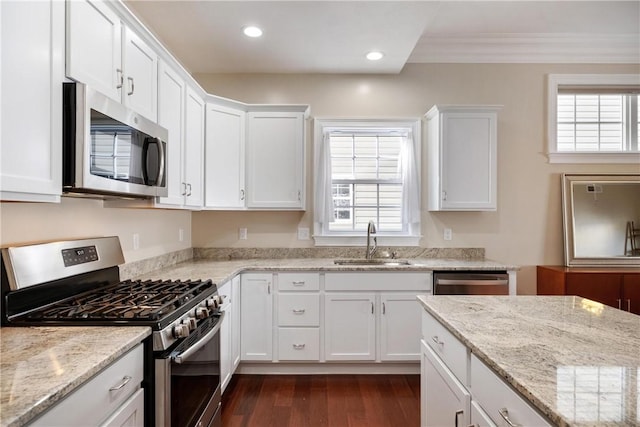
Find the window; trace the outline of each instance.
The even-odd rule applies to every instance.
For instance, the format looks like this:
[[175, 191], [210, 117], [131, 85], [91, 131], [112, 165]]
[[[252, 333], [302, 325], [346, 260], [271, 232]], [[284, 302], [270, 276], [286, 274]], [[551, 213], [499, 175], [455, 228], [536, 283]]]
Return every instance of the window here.
[[315, 237], [317, 245], [360, 244], [361, 237], [365, 236], [368, 223], [372, 219], [376, 226], [379, 244], [417, 245], [419, 238], [419, 157], [416, 153], [416, 140], [419, 141], [419, 121], [384, 122], [376, 121], [328, 121], [318, 120], [316, 131], [316, 170]]
[[640, 101], [640, 75], [550, 75], [548, 84], [549, 112], [548, 124], [549, 136], [549, 161], [555, 163], [640, 163], [639, 123], [640, 117], [638, 105]]

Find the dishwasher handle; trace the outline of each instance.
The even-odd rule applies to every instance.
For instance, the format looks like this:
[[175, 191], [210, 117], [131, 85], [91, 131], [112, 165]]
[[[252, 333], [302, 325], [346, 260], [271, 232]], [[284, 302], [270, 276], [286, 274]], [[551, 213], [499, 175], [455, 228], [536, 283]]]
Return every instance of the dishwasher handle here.
[[437, 285], [452, 286], [460, 285], [483, 286], [508, 285], [508, 279], [443, 279], [439, 278], [435, 280]]

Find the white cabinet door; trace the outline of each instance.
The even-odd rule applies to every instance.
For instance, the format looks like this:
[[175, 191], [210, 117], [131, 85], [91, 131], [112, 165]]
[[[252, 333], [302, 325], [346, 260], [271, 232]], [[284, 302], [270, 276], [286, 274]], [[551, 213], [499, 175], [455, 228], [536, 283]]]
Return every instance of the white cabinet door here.
[[106, 421], [100, 427], [144, 427], [144, 389], [140, 389], [126, 402]]
[[470, 394], [438, 357], [423, 340], [421, 366], [422, 375], [421, 382], [421, 397], [422, 401], [421, 410], [423, 427], [462, 426], [468, 426], [470, 422]]
[[268, 361], [272, 360], [273, 327], [272, 279], [272, 274], [251, 273], [242, 275], [240, 288], [241, 294], [241, 360]]
[[205, 189], [205, 207], [210, 208], [216, 208], [229, 209], [234, 208], [241, 209], [245, 207], [245, 112], [240, 110], [221, 106], [211, 103], [206, 104], [206, 137], [205, 162], [206, 166]]
[[232, 339], [231, 341], [233, 322], [233, 308], [229, 297], [231, 293], [231, 282], [229, 281], [218, 287], [218, 294], [226, 297], [221, 308], [225, 312], [220, 329], [220, 372], [222, 393], [224, 391], [231, 378], [232, 372]]
[[161, 62], [159, 75], [158, 100], [158, 123], [168, 130], [167, 153], [167, 166], [166, 177], [168, 189], [168, 196], [159, 198], [159, 204], [178, 206], [183, 205], [186, 192], [186, 184], [182, 178], [182, 169], [183, 159], [182, 154], [183, 138], [185, 82], [179, 75], [163, 62]]
[[123, 103], [149, 119], [157, 122], [158, 56], [133, 30], [125, 27], [123, 67], [125, 75], [123, 90]]
[[375, 360], [376, 355], [375, 348], [376, 325], [375, 318], [375, 293], [325, 293], [325, 320], [324, 324], [325, 344], [325, 360]]
[[232, 369], [232, 374], [234, 373], [240, 362], [241, 357], [240, 324], [240, 303], [241, 299], [240, 294], [240, 276], [235, 276], [231, 282], [231, 302], [234, 315], [232, 318], [231, 335], [231, 347]]
[[304, 113], [249, 112], [247, 128], [247, 204], [248, 208], [259, 208], [304, 209]]
[[186, 106], [185, 108], [186, 116], [184, 146], [184, 170], [183, 174], [187, 187], [187, 191], [185, 201], [185, 205], [192, 208], [200, 208], [203, 206], [204, 160], [204, 100], [191, 88], [187, 86], [186, 97]]
[[0, 149], [0, 200], [45, 201], [56, 202], [60, 200], [62, 185], [62, 85], [64, 74], [65, 3], [56, 0], [36, 2], [0, 2], [1, 88], [2, 92], [0, 118], [1, 125], [0, 138], [2, 142]]
[[428, 210], [454, 210], [489, 211], [497, 209], [497, 113], [499, 106], [435, 106], [427, 113], [428, 127], [429, 183]]
[[384, 361], [401, 360], [420, 360], [421, 317], [422, 309], [416, 298], [416, 294], [410, 293], [395, 293], [391, 294], [383, 293], [381, 297], [380, 359]]
[[75, 80], [86, 84], [121, 103], [121, 88], [124, 79], [121, 54], [122, 26], [120, 19], [107, 5], [104, 1], [95, 0], [66, 1], [67, 13], [67, 33], [66, 70], [67, 76]]

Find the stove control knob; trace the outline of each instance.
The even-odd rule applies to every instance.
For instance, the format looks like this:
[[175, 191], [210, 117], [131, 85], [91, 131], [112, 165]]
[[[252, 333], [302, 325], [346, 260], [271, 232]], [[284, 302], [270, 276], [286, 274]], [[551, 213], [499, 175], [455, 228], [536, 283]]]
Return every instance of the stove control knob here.
[[186, 324], [182, 323], [177, 325], [173, 327], [173, 337], [177, 339], [184, 338], [186, 338], [190, 333], [189, 326]]
[[203, 319], [209, 317], [210, 313], [209, 309], [205, 307], [200, 307], [195, 310], [195, 315], [197, 319]]
[[183, 319], [183, 324], [186, 324], [188, 327], [191, 332], [197, 328], [197, 320], [193, 317], [189, 317], [184, 320]]
[[217, 308], [221, 306], [222, 306], [223, 301], [223, 297], [219, 295], [215, 295], [208, 299], [207, 298], [206, 306], [210, 308]]

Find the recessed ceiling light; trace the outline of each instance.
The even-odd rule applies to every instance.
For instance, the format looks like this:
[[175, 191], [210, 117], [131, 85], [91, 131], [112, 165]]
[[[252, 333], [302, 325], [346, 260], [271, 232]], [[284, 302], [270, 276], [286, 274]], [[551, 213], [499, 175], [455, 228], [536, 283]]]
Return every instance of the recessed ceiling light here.
[[246, 36], [254, 38], [259, 37], [263, 34], [261, 29], [255, 26], [248, 26], [243, 29], [243, 32]]
[[368, 53], [367, 53], [366, 57], [368, 60], [375, 61], [382, 59], [384, 55], [382, 52], [376, 51], [372, 51]]

